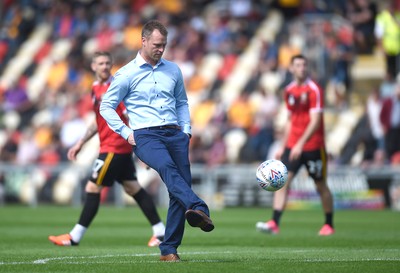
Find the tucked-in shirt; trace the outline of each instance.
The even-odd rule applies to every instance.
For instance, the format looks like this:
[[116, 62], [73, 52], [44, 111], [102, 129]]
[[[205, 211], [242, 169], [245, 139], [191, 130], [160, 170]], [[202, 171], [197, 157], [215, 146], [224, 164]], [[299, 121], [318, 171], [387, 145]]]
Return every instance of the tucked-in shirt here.
[[[149, 127], [167, 125], [179, 125], [182, 131], [191, 135], [190, 116], [186, 91], [184, 86], [182, 74], [180, 69], [175, 63], [162, 59], [157, 63], [154, 67], [146, 62], [138, 52], [136, 58], [118, 70], [114, 76], [114, 78], [100, 105], [100, 113], [107, 122], [112, 130], [119, 134], [125, 139], [135, 130]], [[122, 100], [128, 112], [130, 128], [121, 120], [115, 110]]]

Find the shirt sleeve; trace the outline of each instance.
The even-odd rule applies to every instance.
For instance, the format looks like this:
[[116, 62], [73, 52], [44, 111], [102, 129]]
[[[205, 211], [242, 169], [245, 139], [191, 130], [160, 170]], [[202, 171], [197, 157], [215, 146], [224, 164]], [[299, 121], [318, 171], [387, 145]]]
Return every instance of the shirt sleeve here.
[[322, 112], [323, 110], [323, 95], [322, 90], [319, 86], [315, 85], [311, 86], [309, 87], [311, 87], [311, 91], [309, 96], [310, 108], [310, 112]]
[[178, 121], [179, 126], [182, 128], [182, 131], [188, 134], [191, 134], [190, 113], [189, 111], [188, 100], [186, 92], [183, 81], [183, 77], [180, 69], [178, 67], [177, 71], [178, 75], [177, 76], [177, 83], [174, 90], [176, 101], [176, 109]]
[[100, 106], [100, 113], [107, 123], [110, 128], [114, 131], [119, 134], [126, 140], [132, 131], [121, 119], [117, 113], [116, 110], [118, 106], [125, 97], [129, 90], [129, 81], [124, 75], [117, 72], [110, 86], [107, 91], [103, 97], [102, 102]]

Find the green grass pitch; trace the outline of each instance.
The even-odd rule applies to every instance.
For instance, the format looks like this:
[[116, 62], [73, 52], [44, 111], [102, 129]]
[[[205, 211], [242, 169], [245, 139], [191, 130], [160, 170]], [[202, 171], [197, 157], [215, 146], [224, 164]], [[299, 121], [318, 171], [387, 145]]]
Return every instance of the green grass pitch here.
[[[80, 208], [45, 206], [30, 208], [19, 206], [0, 206], [0, 272], [75, 272], [164, 272], [281, 272], [352, 272], [368, 273], [373, 272], [400, 272], [400, 213], [392, 211], [337, 211], [335, 216], [336, 234], [330, 237], [318, 237], [317, 233], [322, 224], [323, 217], [321, 211], [316, 210], [300, 211], [288, 211], [283, 215], [280, 235], [259, 234], [255, 229], [255, 223], [260, 220], [267, 220], [271, 214], [271, 209], [255, 208], [233, 208], [211, 212], [216, 228], [212, 233], [206, 233], [187, 225], [183, 242], [178, 251], [182, 259], [182, 263], [169, 263], [159, 262], [159, 249], [147, 247], [147, 242], [151, 235], [151, 229], [138, 207], [117, 208], [112, 206], [102, 206], [95, 220], [78, 247], [59, 247], [52, 244], [47, 240], [48, 234], [56, 235], [69, 232], [79, 216]], [[166, 210], [161, 209], [160, 213], [165, 220]]]

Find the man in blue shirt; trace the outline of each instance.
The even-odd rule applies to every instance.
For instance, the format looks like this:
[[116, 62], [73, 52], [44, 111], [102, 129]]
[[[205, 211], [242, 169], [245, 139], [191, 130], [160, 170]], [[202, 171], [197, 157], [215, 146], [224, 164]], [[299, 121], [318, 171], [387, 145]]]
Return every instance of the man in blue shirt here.
[[[191, 135], [190, 117], [187, 97], [181, 71], [176, 64], [162, 58], [167, 42], [167, 28], [157, 21], [150, 21], [143, 26], [142, 33], [142, 47], [136, 58], [117, 71], [113, 81], [103, 98], [100, 108], [100, 112], [111, 128], [129, 142], [138, 158], [146, 164], [157, 171], [167, 187], [170, 198], [164, 241], [160, 244], [161, 256], [160, 261], [180, 261], [177, 251], [183, 237], [185, 222], [185, 218], [191, 226], [197, 227], [206, 232], [214, 230], [214, 225], [209, 217], [209, 210], [207, 204], [195, 194], [191, 188], [191, 175], [188, 154], [189, 142]], [[128, 111], [130, 127], [123, 123], [115, 110], [122, 100]]]

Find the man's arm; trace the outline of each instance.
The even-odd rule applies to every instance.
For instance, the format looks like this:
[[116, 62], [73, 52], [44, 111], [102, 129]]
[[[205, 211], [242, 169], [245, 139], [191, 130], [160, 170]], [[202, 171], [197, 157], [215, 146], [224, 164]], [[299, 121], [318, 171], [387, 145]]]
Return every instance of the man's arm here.
[[[114, 78], [110, 86], [107, 91], [104, 95], [100, 107], [100, 113], [107, 123], [112, 130], [121, 135], [124, 139], [128, 139], [129, 135], [132, 134], [132, 130], [124, 123], [115, 110], [127, 94], [129, 90], [129, 85], [128, 81], [126, 77], [122, 75], [117, 73]], [[130, 106], [124, 105], [128, 108]]]
[[182, 131], [188, 135], [190, 138], [191, 136], [190, 114], [189, 111], [188, 100], [185, 88], [184, 86], [182, 74], [179, 68], [178, 69], [178, 73], [179, 73], [177, 77], [178, 79], [176, 86], [175, 85], [174, 95], [176, 99], [176, 109], [179, 126], [180, 126]]
[[291, 153], [289, 157], [291, 161], [292, 160], [297, 159], [300, 155], [303, 149], [304, 144], [309, 140], [312, 135], [316, 132], [320, 125], [322, 120], [323, 114], [322, 112], [310, 112], [310, 121], [306, 128], [301, 137], [294, 146], [291, 151]]

